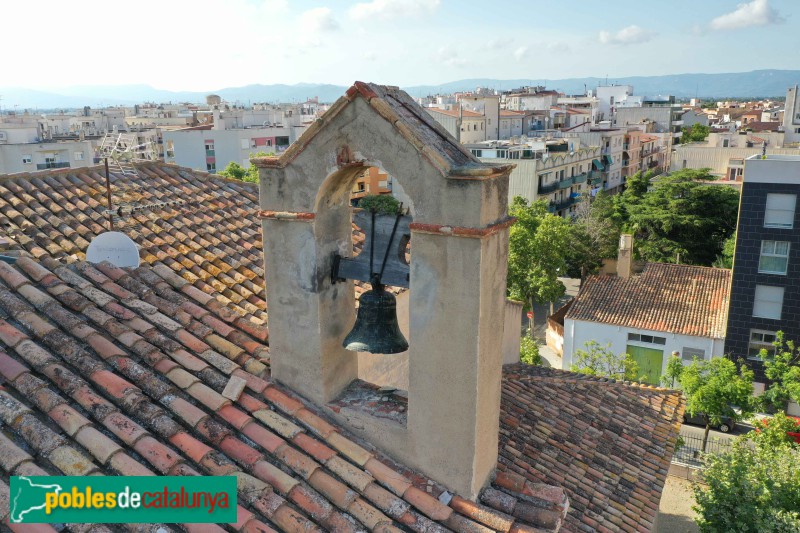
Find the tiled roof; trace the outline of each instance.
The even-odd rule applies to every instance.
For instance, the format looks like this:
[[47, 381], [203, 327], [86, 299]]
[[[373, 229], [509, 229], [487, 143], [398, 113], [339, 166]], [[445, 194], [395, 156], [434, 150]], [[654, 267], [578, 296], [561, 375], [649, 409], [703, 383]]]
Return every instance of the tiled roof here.
[[626, 279], [615, 276], [592, 276], [586, 281], [565, 318], [657, 331], [723, 339], [726, 327], [731, 275], [728, 269], [658, 263], [647, 263], [642, 273]]
[[772, 122], [753, 121], [743, 125], [741, 129], [745, 130], [749, 130], [755, 132], [778, 132], [782, 124], [776, 121]]
[[595, 378], [560, 370], [518, 364], [505, 367], [502, 391], [499, 470], [524, 476], [527, 480], [561, 486], [566, 490], [571, 507], [564, 522], [564, 531], [581, 532], [608, 531], [651, 531], [681, 424], [684, 405], [680, 392]]
[[[205, 307], [193, 299], [199, 293], [168, 268], [145, 265], [133, 270], [76, 261], [68, 265], [47, 256], [38, 261], [24, 256], [13, 265], [0, 262], [0, 486], [0, 501], [9, 501], [8, 475], [234, 475], [238, 477], [239, 517], [231, 529], [244, 532], [305, 531], [445, 532], [525, 531], [558, 531], [568, 508], [564, 490], [513, 475], [499, 475], [477, 503], [444, 493], [434, 482], [398, 466], [365, 444], [358, 444], [311, 405], [269, 379], [269, 368], [264, 364], [266, 328], [251, 324], [245, 329], [234, 312], [223, 306]], [[245, 391], [232, 399], [221, 394], [232, 377], [244, 379]], [[221, 526], [188, 524], [181, 529], [201, 532], [225, 531]], [[0, 508], [0, 520], [16, 531], [24, 530], [7, 522], [7, 506]], [[36, 531], [53, 531], [48, 525]]]
[[[255, 214], [258, 209], [258, 189], [256, 185], [171, 165], [154, 163], [137, 165], [138, 175], [111, 174], [112, 204], [124, 208], [168, 202], [179, 203], [134, 212], [121, 218], [115, 217], [115, 229], [130, 236], [139, 247], [142, 261], [175, 274], [207, 298], [208, 306], [224, 305], [244, 319], [258, 323], [266, 322], [261, 226]], [[94, 237], [108, 230], [105, 178], [101, 166], [0, 176], [0, 236], [12, 239], [18, 248], [38, 258], [49, 256], [70, 261], [84, 259], [86, 250]], [[10, 248], [0, 246], [1, 253]]]

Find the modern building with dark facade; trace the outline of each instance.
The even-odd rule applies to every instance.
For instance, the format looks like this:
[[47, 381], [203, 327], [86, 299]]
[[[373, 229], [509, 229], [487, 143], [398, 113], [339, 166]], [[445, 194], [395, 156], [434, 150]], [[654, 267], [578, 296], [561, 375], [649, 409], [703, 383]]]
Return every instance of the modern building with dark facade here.
[[730, 299], [730, 306], [724, 352], [734, 359], [745, 358], [756, 373], [756, 382], [764, 382], [763, 365], [759, 352], [763, 349], [774, 351], [775, 332], [782, 331], [787, 340], [800, 341], [800, 217], [797, 200], [800, 195], [800, 156], [769, 155], [765, 157], [758, 155], [746, 159], [740, 206]]

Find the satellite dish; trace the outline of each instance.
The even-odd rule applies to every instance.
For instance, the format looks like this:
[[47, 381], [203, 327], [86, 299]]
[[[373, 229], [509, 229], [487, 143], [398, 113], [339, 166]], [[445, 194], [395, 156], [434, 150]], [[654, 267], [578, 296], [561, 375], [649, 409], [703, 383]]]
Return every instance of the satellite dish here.
[[91, 263], [99, 263], [104, 261], [108, 261], [118, 267], [130, 267], [135, 268], [139, 266], [140, 262], [139, 251], [135, 242], [122, 232], [109, 231], [101, 234], [94, 238], [87, 249], [86, 256], [86, 260]]

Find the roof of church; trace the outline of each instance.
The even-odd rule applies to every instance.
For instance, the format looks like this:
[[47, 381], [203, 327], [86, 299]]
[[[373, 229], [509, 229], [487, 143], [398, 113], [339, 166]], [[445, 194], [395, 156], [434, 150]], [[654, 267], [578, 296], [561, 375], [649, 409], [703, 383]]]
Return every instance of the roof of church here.
[[570, 507], [563, 528], [569, 531], [648, 531], [652, 529], [681, 424], [685, 405], [681, 392], [599, 378], [548, 368], [518, 364], [505, 366], [502, 390], [499, 471], [518, 473], [527, 480], [564, 487], [570, 502]]
[[[0, 261], [0, 472], [0, 501], [9, 501], [8, 475], [234, 475], [238, 477], [238, 531], [458, 531], [524, 531], [527, 525], [556, 531], [567, 509], [564, 490], [511, 476], [501, 476], [482, 493], [481, 503], [444, 495], [435, 482], [399, 466], [365, 443], [358, 443], [317, 408], [270, 379], [264, 328], [239, 322], [236, 313], [223, 306], [208, 308], [211, 296], [195, 291], [170, 269], [147, 266], [122, 270], [107, 263], [93, 265], [80, 261], [67, 264], [46, 256], [38, 260], [23, 256], [12, 265]], [[244, 391], [239, 395], [225, 393], [231, 377], [243, 379]], [[1, 505], [0, 519], [7, 520], [8, 505]], [[224, 531], [219, 527], [205, 524], [203, 531]]]
[[[531, 471], [552, 466], [531, 454], [539, 438], [529, 425], [514, 436], [520, 470], [508, 469], [509, 440], [501, 440], [500, 474], [476, 502], [449, 496], [436, 482], [397, 464], [335, 424], [323, 411], [270, 379], [261, 246], [261, 227], [255, 214], [258, 207], [256, 186], [170, 165], [139, 165], [139, 176], [111, 174], [114, 205], [152, 206], [115, 219], [115, 228], [126, 233], [141, 247], [142, 266], [133, 270], [85, 263], [85, 251], [93, 237], [106, 230], [104, 179], [98, 168], [57, 170], [0, 177], [0, 231], [13, 242], [1, 254], [20, 256], [14, 265], [0, 262], [0, 500], [8, 501], [8, 476], [22, 474], [232, 474], [239, 477], [239, 521], [233, 528], [243, 531], [304, 530], [441, 531], [529, 531], [558, 529], [569, 506], [564, 491]], [[505, 373], [502, 409], [507, 413], [530, 398], [524, 392], [534, 378]], [[245, 391], [235, 400], [221, 395], [232, 376], [245, 380]], [[599, 472], [638, 472], [637, 462], [592, 467]], [[658, 412], [631, 410], [620, 414], [636, 413], [642, 426], [655, 425]], [[605, 411], [591, 414], [582, 401], [580, 413], [595, 425], [607, 424]], [[669, 460], [671, 434], [655, 433], [653, 439]], [[552, 406], [567, 412], [572, 398], [554, 392]], [[574, 494], [591, 495], [604, 487], [589, 485]], [[544, 379], [537, 385], [545, 395], [555, 385]], [[657, 470], [653, 490], [664, 480]], [[501, 431], [510, 431], [505, 417]]]

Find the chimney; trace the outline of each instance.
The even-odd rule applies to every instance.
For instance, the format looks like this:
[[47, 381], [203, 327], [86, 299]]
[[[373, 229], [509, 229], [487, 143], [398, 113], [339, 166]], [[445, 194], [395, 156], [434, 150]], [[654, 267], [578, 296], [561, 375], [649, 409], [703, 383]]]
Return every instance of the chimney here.
[[631, 275], [632, 269], [633, 236], [630, 234], [623, 234], [620, 236], [617, 265], [617, 275], [625, 279], [629, 279]]

